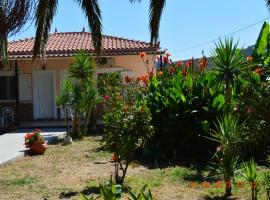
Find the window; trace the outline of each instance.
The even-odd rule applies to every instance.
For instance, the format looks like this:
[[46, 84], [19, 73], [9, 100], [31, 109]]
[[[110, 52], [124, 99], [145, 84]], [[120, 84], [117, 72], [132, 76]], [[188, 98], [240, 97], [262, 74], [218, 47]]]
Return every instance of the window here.
[[14, 100], [16, 97], [16, 85], [15, 76], [0, 76], [0, 100]]

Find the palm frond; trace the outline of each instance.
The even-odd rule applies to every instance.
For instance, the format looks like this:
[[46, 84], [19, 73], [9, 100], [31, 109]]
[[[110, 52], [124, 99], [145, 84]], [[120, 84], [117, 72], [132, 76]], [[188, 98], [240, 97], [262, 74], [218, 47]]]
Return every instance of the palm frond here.
[[44, 56], [45, 46], [48, 39], [50, 29], [53, 21], [53, 17], [55, 16], [57, 9], [58, 4], [58, 0], [39, 0], [35, 16], [36, 21], [35, 22], [36, 30], [35, 45], [34, 43], [33, 55], [35, 59], [38, 56]]
[[270, 0], [265, 0], [266, 2], [266, 4], [269, 8], [270, 10]]
[[150, 0], [149, 14], [150, 18], [150, 24], [149, 26], [151, 34], [151, 43], [157, 43], [157, 42], [159, 38], [159, 30], [161, 18], [166, 2], [166, 0]]
[[102, 47], [102, 20], [101, 11], [99, 5], [98, 0], [76, 0], [81, 6], [88, 20], [88, 22], [92, 32], [92, 38], [94, 49], [95, 47], [96, 54], [98, 57], [101, 53]]

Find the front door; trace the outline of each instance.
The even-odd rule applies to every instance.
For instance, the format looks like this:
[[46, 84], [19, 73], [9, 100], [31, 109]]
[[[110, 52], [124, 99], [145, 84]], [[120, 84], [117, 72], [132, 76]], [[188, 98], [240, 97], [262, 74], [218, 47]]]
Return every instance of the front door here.
[[54, 118], [55, 114], [55, 110], [54, 89], [54, 71], [34, 71], [33, 74], [33, 95], [34, 119], [45, 119]]

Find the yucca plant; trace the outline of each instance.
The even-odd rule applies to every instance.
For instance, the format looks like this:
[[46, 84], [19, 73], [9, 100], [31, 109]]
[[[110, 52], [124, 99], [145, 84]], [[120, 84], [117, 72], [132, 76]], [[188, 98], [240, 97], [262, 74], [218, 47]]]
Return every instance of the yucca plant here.
[[238, 42], [234, 43], [232, 38], [225, 38], [224, 42], [220, 39], [219, 42], [215, 44], [216, 46], [212, 55], [214, 58], [214, 62], [215, 66], [213, 70], [215, 74], [215, 81], [216, 85], [225, 84], [226, 109], [228, 112], [229, 110], [231, 105], [231, 99], [233, 88], [235, 84], [236, 79], [237, 79], [247, 70], [248, 66], [249, 66], [247, 62], [244, 62], [243, 50], [242, 48], [238, 48]]
[[244, 171], [243, 175], [247, 181], [251, 184], [252, 198], [252, 200], [257, 200], [257, 182], [258, 176], [257, 171], [257, 167], [256, 163], [255, 163], [253, 158], [248, 162], [243, 164]]
[[215, 124], [215, 131], [209, 134], [212, 136], [208, 138], [220, 144], [214, 156], [217, 160], [218, 172], [223, 174], [223, 176], [225, 183], [225, 196], [227, 197], [232, 195], [231, 181], [238, 167], [239, 154], [237, 150], [238, 144], [240, 141], [239, 133], [240, 134], [244, 125], [239, 123], [239, 118], [233, 115], [229, 114], [225, 114], [222, 118], [217, 120], [218, 124]]

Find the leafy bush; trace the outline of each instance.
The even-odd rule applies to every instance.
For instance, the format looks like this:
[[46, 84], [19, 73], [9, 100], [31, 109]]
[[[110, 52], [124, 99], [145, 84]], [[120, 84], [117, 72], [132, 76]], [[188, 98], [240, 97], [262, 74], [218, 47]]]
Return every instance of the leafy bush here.
[[199, 136], [206, 135], [212, 125], [212, 120], [215, 118], [225, 105], [225, 98], [223, 94], [224, 88], [223, 86], [215, 88], [213, 87], [214, 81], [214, 74], [206, 71], [202, 71], [194, 66], [187, 65], [186, 68], [183, 63], [181, 66], [172, 64], [160, 72], [149, 81], [148, 88], [147, 102], [152, 114], [153, 122], [155, 129], [155, 135], [148, 147], [152, 153], [158, 153], [165, 154], [169, 158], [173, 158], [182, 156], [199, 158], [200, 157], [205, 157], [211, 146], [207, 140]]
[[[114, 175], [116, 184], [122, 184], [124, 181], [128, 167], [132, 159], [135, 150], [144, 146], [149, 140], [153, 134], [154, 129], [151, 123], [151, 113], [142, 98], [144, 87], [136, 80], [132, 80], [125, 84], [118, 86], [108, 86], [107, 93], [104, 97], [105, 103], [105, 113], [103, 117], [104, 129], [103, 143], [110, 151], [114, 153], [113, 160], [115, 163], [115, 173]], [[123, 174], [119, 175], [120, 170]]]

